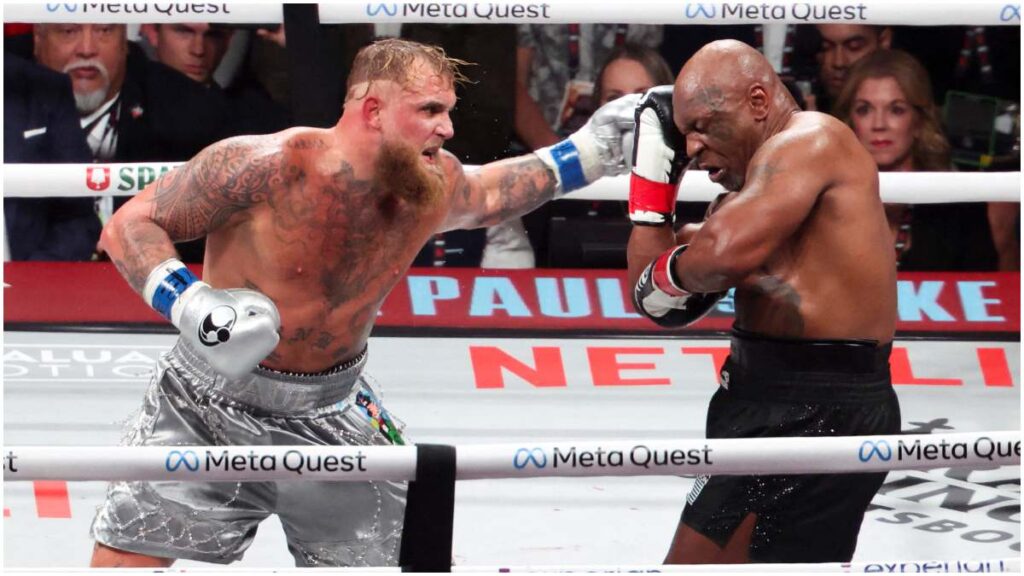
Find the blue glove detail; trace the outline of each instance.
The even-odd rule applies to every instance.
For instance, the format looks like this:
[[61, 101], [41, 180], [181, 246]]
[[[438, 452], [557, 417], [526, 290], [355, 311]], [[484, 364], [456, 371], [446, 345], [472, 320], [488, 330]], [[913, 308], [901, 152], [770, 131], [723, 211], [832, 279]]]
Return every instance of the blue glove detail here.
[[154, 293], [151, 302], [153, 308], [167, 319], [171, 321], [171, 308], [183, 292], [199, 279], [188, 269], [181, 267], [171, 271], [161, 280]]

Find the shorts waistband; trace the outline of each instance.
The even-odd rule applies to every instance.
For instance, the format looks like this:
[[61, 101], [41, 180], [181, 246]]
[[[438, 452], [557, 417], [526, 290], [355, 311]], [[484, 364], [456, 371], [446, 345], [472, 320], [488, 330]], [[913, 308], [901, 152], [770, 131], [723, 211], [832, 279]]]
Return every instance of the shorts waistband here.
[[739, 367], [767, 374], [780, 372], [786, 373], [888, 374], [892, 343], [879, 346], [874, 340], [823, 340], [774, 338], [734, 328], [731, 336], [730, 355], [733, 363]]
[[300, 414], [344, 400], [350, 395], [358, 382], [368, 357], [367, 348], [354, 358], [325, 371], [313, 374], [283, 372], [259, 366], [242, 378], [231, 380], [219, 375], [183, 340], [179, 339], [168, 355], [168, 362], [175, 363], [188, 370], [196, 382], [197, 388], [202, 387], [209, 394], [273, 414]]

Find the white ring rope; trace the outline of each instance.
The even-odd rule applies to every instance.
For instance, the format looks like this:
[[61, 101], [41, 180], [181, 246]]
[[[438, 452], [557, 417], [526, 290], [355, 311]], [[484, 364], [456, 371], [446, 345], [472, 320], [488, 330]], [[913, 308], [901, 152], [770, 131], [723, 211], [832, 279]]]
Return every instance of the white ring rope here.
[[456, 565], [451, 568], [453, 572], [468, 571], [482, 573], [494, 572], [499, 573], [530, 572], [553, 573], [631, 573], [635, 574], [652, 573], [743, 573], [747, 574], [812, 572], [817, 573], [1020, 573], [1022, 561], [1018, 558], [994, 559], [933, 560], [865, 561], [818, 563], [758, 564], [680, 565], [595, 565], [543, 566], [475, 566], [463, 567]]
[[[1019, 431], [917, 435], [686, 440], [608, 441], [461, 445], [456, 448], [457, 480], [524, 478], [529, 477], [632, 476], [705, 474], [728, 475], [874, 472], [955, 467], [973, 468], [1020, 464], [1021, 436]], [[289, 480], [383, 480], [402, 481], [415, 480], [417, 453], [415, 446], [172, 446], [120, 447], [94, 446], [7, 446], [4, 452], [4, 481], [43, 480], [92, 481], [111, 480], [248, 481]]]
[[[666, 565], [590, 565], [582, 564], [560, 565], [453, 565], [450, 572], [480, 574], [533, 573], [556, 574], [623, 574], [682, 573], [686, 574], [731, 573], [753, 574], [780, 573], [1021, 573], [1021, 561], [1018, 557], [975, 559], [898, 560], [809, 563]], [[305, 568], [289, 569], [237, 568], [194, 566], [159, 570], [163, 574], [185, 573], [200, 576], [221, 576], [226, 573], [287, 574], [303, 575], [310, 572]], [[316, 567], [316, 575], [333, 574], [351, 575], [405, 573], [401, 567]], [[89, 575], [111, 575], [132, 574], [123, 568], [107, 571], [92, 568], [75, 570], [63, 569], [60, 573], [85, 573]], [[51, 572], [30, 568], [4, 568], [5, 576], [35, 576]]]
[[[741, 2], [727, 1], [679, 2], [675, 0], [632, 0], [628, 2], [596, 2], [589, 0], [352, 0], [319, 4], [319, 20], [325, 24], [377, 22], [476, 24], [531, 23], [552, 24], [614, 22], [632, 24], [762, 24], [771, 23], [803, 24], [822, 23], [894, 25], [1017, 25], [1021, 23], [1019, 2], [1003, 0], [947, 0], [938, 6], [931, 0], [861, 0], [843, 3], [827, 0]], [[282, 4], [264, 3], [213, 2], [204, 3], [140, 2], [70, 3], [4, 3], [4, 20], [8, 22], [129, 23], [156, 23], [210, 21], [230, 23], [278, 23], [283, 21]]]
[[[5, 197], [98, 196], [126, 196], [136, 194], [160, 175], [183, 163], [179, 162], [153, 163], [71, 164], [4, 164], [3, 188]], [[1021, 194], [1020, 172], [888, 172], [879, 174], [882, 200], [890, 203], [1003, 202], [1020, 202]], [[629, 178], [625, 175], [612, 178], [604, 178], [566, 196], [567, 199], [593, 200], [627, 200]], [[705, 171], [687, 171], [680, 192], [680, 199], [687, 201], [711, 201], [724, 189], [709, 180]]]

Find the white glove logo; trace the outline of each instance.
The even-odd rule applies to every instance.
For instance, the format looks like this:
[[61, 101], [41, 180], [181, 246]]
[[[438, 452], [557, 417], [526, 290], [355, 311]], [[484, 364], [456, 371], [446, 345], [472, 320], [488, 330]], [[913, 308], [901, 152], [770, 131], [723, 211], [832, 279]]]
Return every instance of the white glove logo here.
[[236, 322], [237, 316], [235, 311], [231, 306], [223, 305], [215, 308], [204, 318], [200, 325], [198, 335], [200, 340], [203, 345], [211, 347], [229, 341], [231, 334], [231, 330]]

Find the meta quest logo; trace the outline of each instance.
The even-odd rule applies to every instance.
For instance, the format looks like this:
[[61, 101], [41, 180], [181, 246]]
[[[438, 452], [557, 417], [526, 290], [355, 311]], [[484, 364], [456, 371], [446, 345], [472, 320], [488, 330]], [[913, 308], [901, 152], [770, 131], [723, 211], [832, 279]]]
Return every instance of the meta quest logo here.
[[599, 446], [593, 450], [573, 446], [552, 448], [550, 459], [547, 451], [541, 447], [518, 448], [513, 455], [512, 462], [514, 470], [522, 470], [531, 467], [539, 470], [547, 468], [550, 463], [551, 469], [566, 468], [617, 468], [630, 465], [647, 469], [661, 467], [671, 467], [689, 465], [712, 465], [711, 454], [714, 450], [706, 444], [699, 448], [693, 448], [688, 450], [655, 448], [642, 444], [638, 444], [626, 450], [608, 449]]
[[296, 449], [289, 450], [280, 455], [268, 454], [259, 455], [251, 450], [247, 453], [233, 453], [227, 449], [219, 452], [205, 450], [202, 457], [193, 450], [184, 450], [172, 449], [167, 454], [165, 461], [165, 469], [169, 472], [197, 472], [201, 469], [206, 472], [219, 471], [227, 472], [266, 471], [275, 471], [280, 468], [299, 475], [309, 472], [367, 472], [367, 455], [360, 451], [353, 454], [308, 454]]
[[887, 440], [866, 440], [859, 446], [858, 459], [864, 463], [875, 461], [889, 462], [894, 456], [898, 462], [909, 461], [917, 462], [943, 460], [964, 460], [972, 456], [993, 462], [998, 458], [1020, 457], [1021, 441], [997, 441], [984, 435], [970, 442], [949, 442], [944, 439], [937, 443], [922, 442], [919, 438], [910, 443], [900, 438], [894, 448]]

